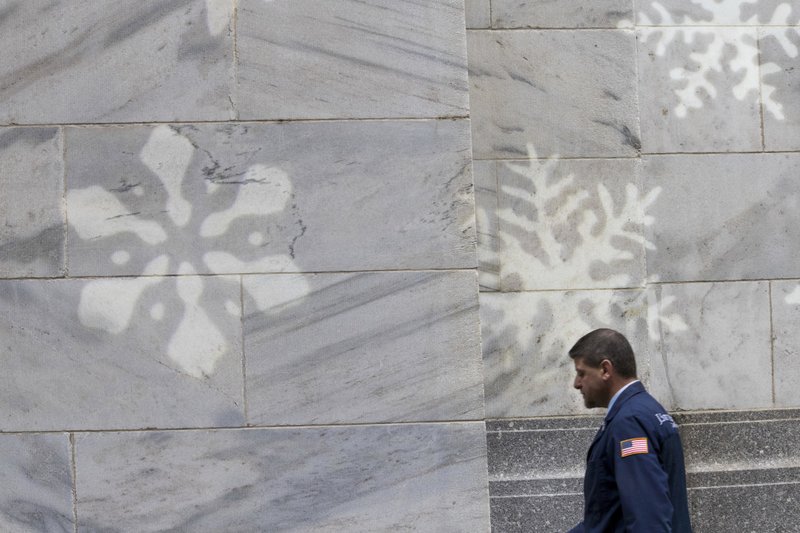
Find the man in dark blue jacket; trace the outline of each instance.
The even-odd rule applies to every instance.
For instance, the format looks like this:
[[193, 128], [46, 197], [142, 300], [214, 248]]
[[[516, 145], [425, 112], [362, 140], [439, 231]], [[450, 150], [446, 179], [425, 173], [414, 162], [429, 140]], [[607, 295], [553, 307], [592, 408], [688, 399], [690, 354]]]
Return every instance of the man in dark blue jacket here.
[[584, 520], [572, 529], [570, 533], [593, 533], [630, 532], [634, 533], [691, 532], [683, 452], [677, 424], [659, 403], [647, 393], [636, 377], [635, 358], [630, 345], [624, 335], [609, 329], [598, 329], [584, 336], [568, 352], [574, 362], [576, 373], [574, 386], [583, 396], [586, 407], [608, 407], [607, 414], [589, 449], [584, 484]]

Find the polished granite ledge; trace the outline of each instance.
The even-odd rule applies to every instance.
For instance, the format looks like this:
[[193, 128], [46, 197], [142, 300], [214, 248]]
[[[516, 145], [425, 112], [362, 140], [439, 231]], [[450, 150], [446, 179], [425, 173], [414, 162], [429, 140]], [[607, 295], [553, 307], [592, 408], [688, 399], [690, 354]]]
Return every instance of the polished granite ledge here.
[[[768, 410], [701, 412], [678, 412], [673, 414], [680, 426], [686, 455], [687, 481], [693, 525], [697, 532], [735, 531], [794, 531], [794, 516], [800, 496], [800, 455], [795, 447], [800, 434], [800, 409], [773, 409]], [[490, 420], [486, 422], [488, 451], [491, 518], [493, 532], [550, 532], [567, 530], [579, 521], [583, 503], [583, 473], [586, 450], [601, 420], [599, 416], [583, 416], [534, 419]]]
[[[800, 496], [800, 482], [778, 484], [727, 486], [707, 488], [690, 488], [688, 492], [693, 530], [700, 533], [731, 532], [769, 532], [782, 533], [796, 530], [796, 518]], [[580, 521], [584, 503], [582, 492], [545, 495], [532, 495], [492, 497], [490, 501], [492, 528], [492, 533], [551, 533], [568, 530]]]
[[[800, 472], [800, 456], [795, 445], [800, 436], [800, 409], [774, 409], [731, 412], [674, 412], [674, 418], [679, 425], [684, 445], [687, 470], [697, 482], [691, 485], [726, 484], [714, 480], [726, 472], [737, 471], [744, 483], [767, 483], [787, 480], [766, 477], [760, 482], [758, 476], [769, 471], [782, 471], [793, 475]], [[519, 482], [581, 478], [583, 471], [586, 451], [602, 420], [596, 416], [509, 420], [490, 420], [486, 421], [487, 433], [489, 474], [491, 482]]]

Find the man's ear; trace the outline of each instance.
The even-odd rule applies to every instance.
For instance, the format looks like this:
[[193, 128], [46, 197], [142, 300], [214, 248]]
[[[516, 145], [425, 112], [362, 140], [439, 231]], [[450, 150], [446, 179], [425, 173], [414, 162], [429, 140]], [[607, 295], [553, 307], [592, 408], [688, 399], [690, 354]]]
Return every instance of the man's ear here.
[[609, 380], [613, 373], [614, 368], [613, 367], [613, 363], [607, 359], [603, 359], [600, 364], [601, 374], [601, 378], [604, 380]]

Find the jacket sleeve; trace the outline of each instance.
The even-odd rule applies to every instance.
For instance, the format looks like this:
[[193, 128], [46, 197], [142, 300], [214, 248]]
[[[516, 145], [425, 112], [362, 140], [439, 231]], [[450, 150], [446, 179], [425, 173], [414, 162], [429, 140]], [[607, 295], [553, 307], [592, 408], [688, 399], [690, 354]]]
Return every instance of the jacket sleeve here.
[[[615, 447], [614, 456], [614, 470], [626, 531], [632, 533], [668, 533], [672, 531], [672, 523], [673, 509], [670, 497], [667, 473], [662, 466], [650, 435], [636, 418], [627, 418], [619, 421], [612, 433]], [[641, 453], [642, 448], [638, 448], [636, 453], [630, 453], [623, 457], [622, 444], [630, 439], [636, 439], [637, 444], [641, 445], [641, 439], [647, 439], [647, 453]]]
[[583, 522], [581, 522], [568, 531], [568, 533], [585, 533], [585, 530]]

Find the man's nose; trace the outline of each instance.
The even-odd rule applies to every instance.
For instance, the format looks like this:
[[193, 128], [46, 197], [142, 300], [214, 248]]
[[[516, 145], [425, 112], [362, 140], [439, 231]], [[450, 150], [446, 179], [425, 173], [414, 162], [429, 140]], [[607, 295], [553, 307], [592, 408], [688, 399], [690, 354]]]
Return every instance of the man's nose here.
[[581, 388], [580, 383], [577, 377], [576, 377], [573, 382], [573, 387], [577, 389], [579, 389]]

